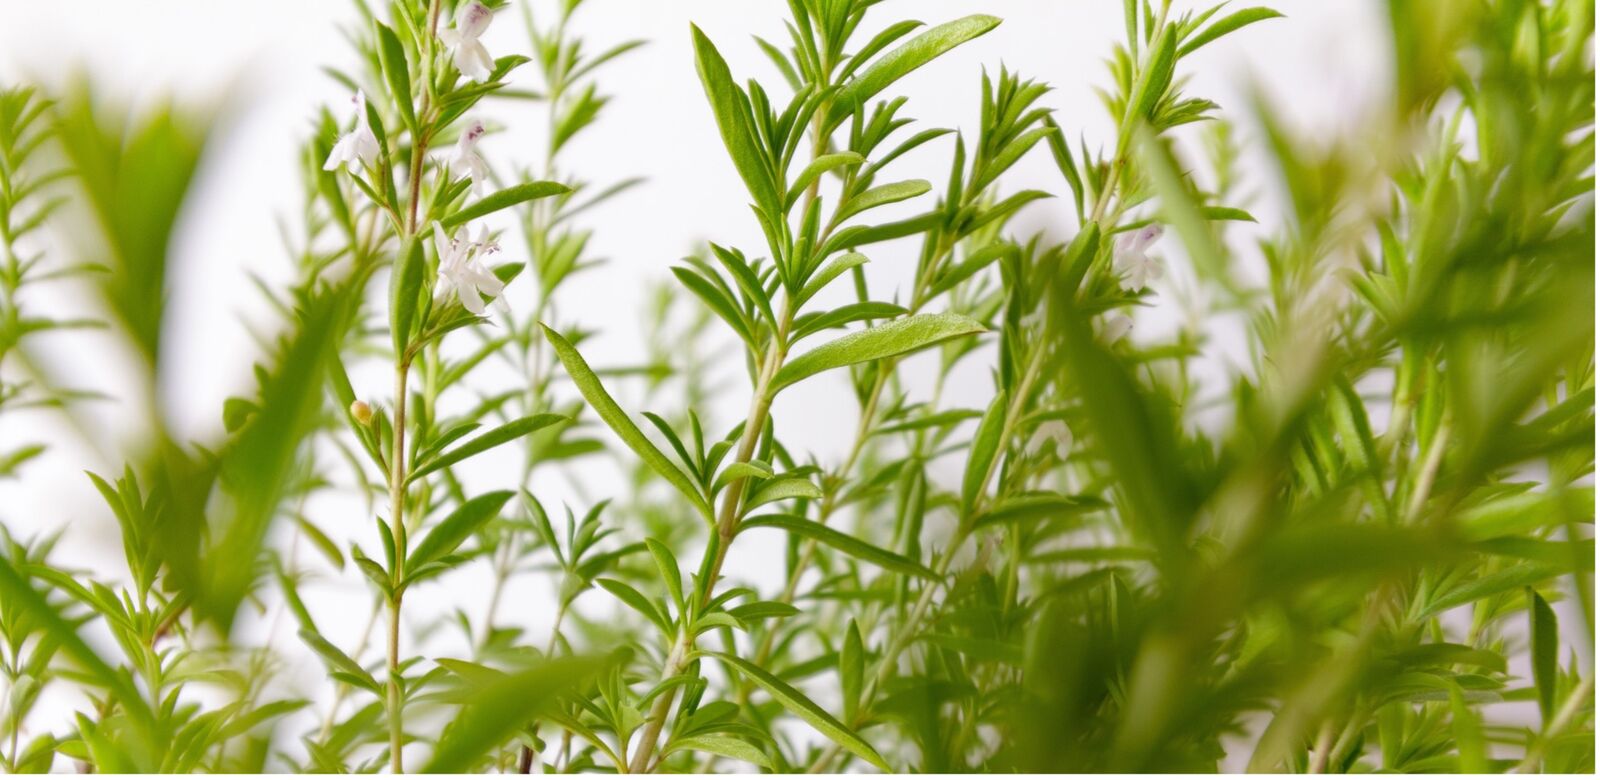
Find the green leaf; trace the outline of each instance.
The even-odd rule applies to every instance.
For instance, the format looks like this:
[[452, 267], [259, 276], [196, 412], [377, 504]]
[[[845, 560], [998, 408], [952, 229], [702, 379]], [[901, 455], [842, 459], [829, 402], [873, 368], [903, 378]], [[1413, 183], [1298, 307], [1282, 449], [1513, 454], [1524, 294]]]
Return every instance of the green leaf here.
[[771, 673], [739, 657], [719, 652], [710, 652], [706, 654], [720, 659], [745, 675], [762, 688], [786, 709], [812, 726], [835, 743], [885, 772], [893, 771], [874, 749], [847, 727], [801, 693]]
[[828, 113], [826, 125], [831, 129], [892, 83], [948, 51], [991, 30], [1001, 22], [1000, 18], [979, 14], [975, 14], [930, 28], [875, 60], [841, 88]]
[[675, 740], [666, 750], [666, 754], [686, 750], [708, 753], [747, 762], [769, 770], [774, 768], [766, 754], [754, 745], [736, 738], [719, 735], [698, 735]]
[[849, 218], [871, 209], [917, 197], [931, 190], [931, 182], [921, 179], [916, 179], [875, 186], [864, 191], [847, 200], [838, 210], [832, 219], [832, 223], [836, 225], [841, 224]]
[[674, 602], [681, 610], [685, 604], [680, 567], [676, 558], [667, 546], [653, 538], [646, 538], [645, 544], [654, 558], [663, 581], [667, 586]]
[[486, 523], [497, 516], [500, 510], [515, 494], [511, 491], [494, 491], [474, 498], [464, 503], [433, 528], [406, 558], [407, 571], [415, 570], [423, 565], [448, 555]]
[[941, 579], [936, 573], [919, 563], [901, 555], [870, 544], [857, 538], [803, 517], [784, 514], [755, 516], [740, 523], [739, 532], [754, 528], [775, 528], [788, 531], [833, 548], [853, 557], [869, 562], [889, 571], [934, 581]]
[[864, 644], [856, 621], [853, 617], [849, 622], [844, 642], [839, 655], [839, 669], [841, 689], [847, 718], [853, 718], [859, 706], [865, 671], [865, 655]]
[[383, 688], [374, 677], [355, 661], [321, 635], [310, 629], [302, 629], [299, 633], [300, 638], [319, 656], [328, 663], [332, 671], [342, 672], [357, 682], [359, 686], [373, 693], [381, 693]]
[[[1148, 120], [1153, 110], [1170, 85], [1176, 60], [1176, 27], [1167, 24], [1150, 51], [1149, 58], [1140, 75], [1140, 79], [1130, 96], [1128, 107], [1130, 119]], [[1136, 122], [1125, 122], [1123, 133], [1128, 134], [1136, 126]]]
[[865, 161], [860, 154], [853, 152], [839, 152], [819, 156], [808, 165], [795, 180], [785, 197], [785, 208], [791, 207], [801, 196], [810, 185], [826, 172], [838, 167], [850, 165], [859, 165]]
[[796, 477], [780, 477], [763, 483], [748, 500], [747, 508], [752, 508], [780, 500], [795, 498], [820, 499], [822, 495], [821, 489], [808, 479]]
[[1556, 711], [1555, 697], [1558, 678], [1558, 654], [1560, 650], [1556, 615], [1546, 600], [1530, 587], [1527, 592], [1530, 600], [1530, 639], [1533, 675], [1543, 724], [1547, 729]]
[[993, 399], [980, 422], [969, 450], [962, 483], [961, 502], [963, 517], [969, 516], [986, 487], [987, 480], [993, 472], [991, 468], [1001, 449], [1006, 417], [1009, 405], [1008, 394], [1002, 390]]
[[602, 419], [646, 464], [681, 491], [701, 512], [709, 520], [713, 516], [710, 507], [692, 480], [675, 466], [643, 433], [628, 417], [605, 390], [599, 379], [570, 342], [548, 326], [541, 325], [547, 338], [581, 393]]
[[410, 237], [397, 254], [391, 273], [390, 298], [390, 327], [395, 355], [404, 355], [408, 352], [414, 333], [421, 293], [426, 271], [423, 244], [417, 237]]
[[769, 163], [758, 144], [752, 121], [749, 100], [734, 82], [726, 62], [712, 43], [697, 26], [691, 25], [697, 69], [721, 136], [737, 171], [760, 209], [773, 216], [780, 213], [778, 192]]
[[448, 452], [426, 460], [414, 468], [406, 480], [408, 484], [422, 477], [505, 443], [516, 440], [548, 426], [570, 420], [564, 415], [545, 413], [518, 419], [497, 427], [474, 438]]
[[472, 220], [521, 203], [541, 198], [565, 194], [571, 191], [569, 187], [554, 181], [534, 181], [515, 185], [488, 195], [464, 207], [458, 211], [440, 220], [441, 225], [447, 229]]
[[1213, 23], [1209, 27], [1186, 40], [1177, 52], [1177, 56], [1182, 57], [1227, 34], [1253, 23], [1283, 16], [1280, 12], [1269, 8], [1255, 7], [1237, 11]]
[[407, 60], [401, 43], [393, 30], [382, 23], [376, 24], [379, 41], [379, 57], [384, 77], [391, 95], [407, 126], [415, 136], [418, 131], [418, 125], [412, 100], [411, 81]]
[[774, 391], [826, 370], [908, 353], [954, 338], [985, 332], [982, 324], [966, 316], [944, 313], [912, 315], [889, 323], [850, 334], [816, 348], [784, 365], [774, 379]]
[[865, 264], [868, 260], [865, 256], [858, 253], [851, 252], [837, 257], [808, 280], [797, 297], [795, 305], [797, 307], [816, 295], [829, 283], [843, 273], [857, 266]]
[[597, 578], [595, 582], [627, 605], [645, 616], [666, 636], [672, 633], [672, 621], [658, 609], [653, 602], [630, 585], [611, 578]]
[[530, 669], [505, 675], [492, 684], [480, 686], [468, 696], [462, 710], [445, 730], [433, 755], [422, 771], [426, 773], [460, 773], [472, 770], [478, 760], [524, 729], [537, 717], [553, 711], [563, 695], [585, 684], [604, 669], [603, 662], [586, 658], [565, 658], [545, 661]]
[[789, 617], [800, 613], [799, 609], [790, 604], [776, 601], [757, 601], [731, 608], [727, 612], [740, 621], [746, 623], [776, 617]]

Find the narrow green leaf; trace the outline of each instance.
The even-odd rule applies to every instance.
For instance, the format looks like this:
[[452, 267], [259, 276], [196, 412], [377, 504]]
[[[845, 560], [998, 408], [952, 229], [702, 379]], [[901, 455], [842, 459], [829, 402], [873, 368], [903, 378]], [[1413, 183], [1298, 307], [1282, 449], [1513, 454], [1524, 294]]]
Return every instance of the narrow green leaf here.
[[534, 181], [515, 185], [488, 195], [464, 207], [458, 211], [440, 220], [441, 225], [447, 229], [512, 206], [535, 199], [565, 194], [571, 191], [567, 186], [554, 181]]
[[945, 313], [914, 315], [841, 337], [790, 361], [779, 370], [774, 381], [775, 391], [820, 372], [868, 361], [909, 353], [951, 339], [983, 332], [985, 328], [979, 322], [961, 315]]
[[664, 634], [671, 634], [672, 621], [658, 609], [652, 601], [630, 585], [611, 578], [598, 578], [594, 581], [625, 604], [646, 617]]
[[682, 738], [675, 741], [664, 751], [668, 754], [684, 750], [699, 751], [747, 762], [769, 770], [773, 769], [770, 759], [762, 750], [742, 740], [722, 735], [708, 734]]
[[776, 501], [793, 498], [821, 499], [822, 495], [820, 488], [808, 479], [795, 477], [787, 478], [780, 477], [769, 481], [759, 487], [750, 497], [746, 507], [752, 508]]
[[878, 753], [855, 733], [797, 690], [769, 672], [739, 657], [719, 652], [708, 652], [710, 656], [717, 657], [738, 670], [762, 688], [786, 709], [811, 725], [835, 743], [885, 772], [893, 771]]
[[467, 458], [498, 446], [521, 438], [548, 426], [569, 421], [567, 417], [558, 414], [546, 413], [522, 418], [507, 423], [477, 436], [452, 450], [425, 461], [414, 468], [406, 480], [408, 484], [426, 475], [455, 464]]
[[852, 252], [837, 257], [808, 280], [797, 297], [795, 306], [802, 304], [820, 292], [825, 286], [844, 272], [868, 262], [866, 256]]
[[840, 152], [819, 156], [808, 165], [795, 180], [785, 197], [785, 207], [791, 207], [803, 194], [811, 184], [828, 171], [842, 166], [859, 165], [864, 162], [864, 157], [854, 152]]
[[922, 179], [916, 179], [880, 185], [870, 188], [852, 197], [841, 206], [831, 220], [834, 225], [841, 224], [850, 218], [871, 209], [917, 197], [931, 190], [931, 183]]
[[876, 565], [886, 570], [934, 581], [939, 579], [938, 575], [930, 569], [917, 562], [806, 518], [784, 514], [775, 514], [748, 518], [739, 525], [739, 532], [755, 528], [777, 528], [811, 539], [851, 556]]
[[342, 672], [357, 681], [359, 686], [374, 693], [379, 693], [384, 689], [372, 675], [340, 649], [318, 633], [309, 629], [302, 629], [299, 633], [300, 638], [319, 656], [327, 662], [333, 671]]
[[565, 338], [549, 327], [541, 325], [547, 338], [583, 396], [607, 424], [646, 464], [680, 490], [709, 520], [712, 516], [711, 509], [695, 484], [658, 449], [628, 417], [605, 390], [599, 379], [577, 351]]
[[975, 14], [930, 28], [875, 60], [841, 88], [827, 116], [827, 126], [832, 127], [864, 105], [873, 97], [895, 81], [961, 44], [987, 33], [1002, 21], [997, 17], [980, 14]]
[[486, 523], [493, 519], [514, 494], [512, 491], [494, 491], [474, 498], [464, 503], [433, 528], [406, 558], [406, 570], [415, 570], [423, 565], [448, 555]]
[[780, 214], [778, 190], [769, 165], [758, 144], [755, 132], [751, 125], [749, 100], [734, 82], [726, 62], [712, 43], [697, 26], [691, 25], [698, 72], [722, 138], [736, 169], [759, 208], [771, 215]]
[[1007, 393], [1001, 390], [992, 401], [980, 422], [970, 448], [962, 482], [962, 511], [964, 517], [969, 516], [986, 486], [986, 481], [993, 472], [991, 468], [1001, 449], [1001, 441], [1009, 402]]
[[418, 129], [411, 89], [411, 81], [407, 60], [401, 43], [393, 30], [382, 23], [376, 24], [379, 41], [379, 55], [381, 68], [391, 95], [408, 128], [415, 135]]
[[1209, 27], [1186, 40], [1177, 52], [1178, 57], [1182, 57], [1227, 34], [1253, 23], [1283, 16], [1280, 12], [1269, 8], [1257, 7], [1239, 10], [1213, 23]]
[[1560, 650], [1556, 615], [1546, 600], [1530, 587], [1527, 592], [1530, 600], [1530, 638], [1533, 674], [1543, 724], [1547, 728], [1556, 711], [1555, 693], [1558, 680], [1557, 660]]
[[676, 558], [667, 546], [653, 538], [646, 538], [645, 544], [654, 558], [663, 581], [668, 588], [674, 602], [681, 610], [685, 604], [680, 567]]
[[405, 355], [409, 349], [417, 320], [417, 311], [420, 304], [420, 291], [425, 279], [426, 266], [422, 242], [413, 236], [406, 241], [397, 255], [391, 271], [390, 298], [390, 327], [395, 355]]

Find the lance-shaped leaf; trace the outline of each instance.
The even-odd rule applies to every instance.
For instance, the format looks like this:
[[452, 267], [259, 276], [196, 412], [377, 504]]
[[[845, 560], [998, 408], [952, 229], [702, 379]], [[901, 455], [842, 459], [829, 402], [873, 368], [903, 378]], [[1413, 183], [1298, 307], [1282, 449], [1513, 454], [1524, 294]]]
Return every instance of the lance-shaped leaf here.
[[804, 169], [791, 186], [785, 198], [785, 208], [790, 207], [797, 201], [808, 187], [826, 172], [835, 168], [848, 165], [858, 165], [864, 162], [864, 157], [854, 152], [840, 152], [818, 156]]
[[721, 136], [736, 169], [759, 208], [771, 215], [779, 215], [779, 198], [770, 167], [758, 144], [752, 122], [749, 100], [734, 82], [726, 62], [712, 43], [697, 26], [691, 26], [698, 72]]
[[422, 287], [425, 279], [426, 267], [422, 242], [413, 236], [406, 241], [397, 255], [391, 273], [390, 298], [390, 327], [395, 355], [402, 355], [406, 353], [414, 334]]
[[838, 210], [833, 218], [832, 223], [836, 225], [867, 210], [917, 197], [931, 190], [931, 183], [922, 179], [915, 179], [876, 186], [858, 194], [846, 201]]
[[445, 730], [433, 755], [422, 771], [428, 773], [461, 773], [472, 769], [477, 761], [523, 729], [537, 717], [553, 711], [562, 695], [586, 683], [604, 668], [604, 663], [589, 658], [565, 658], [542, 662], [534, 668], [501, 676], [491, 684], [479, 685], [467, 696], [462, 710]]
[[905, 354], [951, 339], [983, 332], [985, 328], [977, 321], [961, 315], [943, 313], [913, 315], [879, 326], [856, 332], [823, 345], [789, 362], [780, 369], [774, 380], [774, 389], [780, 389], [817, 373], [858, 363]]
[[707, 734], [681, 738], [672, 742], [664, 752], [666, 754], [686, 750], [708, 753], [747, 762], [769, 770], [773, 768], [770, 759], [761, 749], [745, 741], [724, 735]]
[[833, 127], [895, 81], [959, 45], [987, 33], [1002, 21], [994, 16], [975, 14], [930, 28], [877, 59], [841, 88], [828, 113], [826, 126]]
[[411, 82], [407, 60], [402, 45], [394, 31], [389, 27], [381, 23], [376, 24], [379, 41], [379, 57], [382, 71], [390, 93], [406, 124], [414, 135], [417, 131], [417, 122], [414, 108], [412, 103]]
[[571, 192], [569, 187], [553, 181], [535, 181], [515, 185], [490, 194], [464, 207], [458, 211], [440, 220], [442, 226], [449, 228], [527, 201]]
[[407, 571], [413, 571], [426, 564], [437, 560], [451, 553], [477, 530], [494, 517], [515, 493], [508, 491], [495, 491], [477, 497], [465, 502], [431, 530], [406, 559]]
[[860, 539], [805, 518], [786, 514], [776, 514], [749, 518], [740, 524], [740, 532], [755, 528], [777, 528], [811, 539], [851, 556], [876, 565], [886, 570], [934, 581], [939, 579], [938, 575], [930, 569], [911, 559], [868, 543]]
[[1547, 728], [1556, 711], [1557, 655], [1560, 651], [1556, 616], [1547, 601], [1531, 588], [1527, 591], [1530, 601], [1530, 641], [1535, 688], [1543, 723]]
[[876, 751], [855, 733], [800, 692], [773, 674], [741, 658], [726, 653], [710, 652], [706, 654], [718, 658], [738, 670], [763, 689], [786, 709], [811, 725], [835, 743], [885, 772], [893, 771]]
[[569, 420], [560, 414], [546, 413], [517, 419], [493, 429], [448, 452], [426, 460], [414, 467], [408, 479], [408, 483], [440, 469], [450, 466], [464, 459], [483, 452], [505, 443], [513, 441], [545, 427]]
[[980, 422], [970, 447], [963, 477], [961, 498], [963, 519], [968, 517], [975, 507], [978, 498], [987, 486], [988, 479], [994, 472], [994, 460], [998, 458], [1004, 442], [1002, 441], [1009, 402], [1009, 395], [1003, 389], [995, 396]]
[[1182, 57], [1227, 34], [1253, 23], [1283, 16], [1283, 14], [1270, 8], [1254, 7], [1239, 10], [1213, 23], [1204, 30], [1187, 39], [1177, 50], [1177, 56]]
[[605, 390], [598, 377], [570, 342], [548, 326], [541, 325], [548, 340], [581, 393], [604, 422], [652, 469], [680, 490], [700, 511], [709, 520], [712, 515], [709, 504], [691, 479], [681, 471], [649, 440]]

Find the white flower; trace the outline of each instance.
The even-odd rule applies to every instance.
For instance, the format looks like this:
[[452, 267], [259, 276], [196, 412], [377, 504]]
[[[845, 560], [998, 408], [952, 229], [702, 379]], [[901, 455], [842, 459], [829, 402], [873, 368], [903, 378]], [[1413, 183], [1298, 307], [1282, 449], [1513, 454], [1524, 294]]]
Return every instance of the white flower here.
[[453, 155], [450, 159], [450, 164], [459, 169], [465, 169], [469, 174], [472, 182], [471, 187], [474, 194], [480, 194], [487, 179], [487, 169], [484, 161], [476, 150], [476, 144], [486, 131], [482, 121], [472, 120], [463, 130], [456, 144]]
[[479, 39], [492, 21], [493, 11], [477, 0], [473, 0], [460, 7], [456, 16], [454, 28], [440, 31], [439, 39], [452, 49], [454, 66], [463, 74], [480, 83], [488, 79], [494, 64], [488, 52]]
[[367, 104], [363, 92], [358, 90], [352, 98], [355, 109], [355, 125], [352, 131], [344, 135], [337, 141], [324, 165], [324, 170], [334, 170], [343, 165], [354, 174], [356, 171], [355, 162], [370, 166], [375, 162], [379, 153], [379, 144], [368, 123]]
[[1131, 318], [1122, 314], [1111, 314], [1105, 318], [1102, 329], [1102, 336], [1107, 344], [1113, 344], [1126, 336], [1130, 331], [1133, 325]]
[[1132, 292], [1142, 291], [1152, 281], [1161, 277], [1163, 273], [1163, 267], [1146, 252], [1162, 234], [1163, 230], [1159, 224], [1150, 224], [1136, 231], [1124, 235], [1118, 240], [1113, 259], [1113, 268], [1121, 277], [1120, 284], [1123, 289]]
[[1031, 452], [1038, 452], [1052, 443], [1058, 459], [1065, 461], [1070, 453], [1073, 443], [1073, 436], [1071, 431], [1063, 420], [1053, 419], [1044, 422], [1039, 425], [1030, 439], [1027, 448]]
[[439, 273], [453, 288], [462, 305], [474, 315], [483, 316], [485, 312], [483, 296], [496, 297], [504, 290], [504, 284], [477, 259], [478, 253], [491, 254], [498, 250], [498, 245], [488, 241], [486, 228], [480, 227], [478, 240], [474, 242], [464, 241], [459, 238], [447, 238], [439, 222], [433, 222], [435, 244], [439, 259]]

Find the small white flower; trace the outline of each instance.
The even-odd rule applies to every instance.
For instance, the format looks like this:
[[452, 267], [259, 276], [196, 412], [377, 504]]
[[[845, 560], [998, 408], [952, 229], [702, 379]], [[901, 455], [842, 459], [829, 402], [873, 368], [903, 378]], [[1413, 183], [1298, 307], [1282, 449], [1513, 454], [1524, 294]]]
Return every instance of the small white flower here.
[[457, 13], [454, 28], [440, 31], [439, 39], [452, 49], [454, 66], [463, 74], [480, 83], [487, 81], [494, 64], [488, 52], [479, 39], [486, 30], [493, 18], [493, 11], [477, 0], [473, 0], [461, 6]]
[[343, 165], [353, 173], [357, 172], [356, 163], [371, 166], [376, 160], [380, 151], [376, 136], [370, 128], [368, 121], [366, 100], [363, 92], [358, 90], [351, 99], [354, 106], [355, 122], [353, 130], [339, 138], [324, 165], [324, 170], [334, 170]]
[[498, 246], [487, 240], [487, 230], [480, 227], [478, 240], [474, 242], [464, 241], [459, 238], [447, 238], [439, 222], [433, 222], [435, 247], [439, 257], [439, 273], [453, 288], [462, 305], [474, 315], [483, 316], [485, 312], [484, 296], [496, 297], [504, 290], [504, 284], [477, 259], [478, 253], [491, 254], [498, 250]]
[[463, 130], [456, 144], [450, 163], [455, 168], [467, 170], [471, 179], [471, 188], [474, 194], [480, 194], [487, 181], [487, 169], [484, 161], [476, 150], [477, 141], [486, 133], [482, 121], [472, 120]]
[[1163, 276], [1163, 267], [1148, 255], [1148, 250], [1164, 232], [1159, 224], [1150, 224], [1136, 231], [1124, 235], [1118, 240], [1113, 259], [1113, 268], [1120, 276], [1120, 284], [1123, 289], [1132, 292], [1142, 291], [1152, 281]]
[[1031, 452], [1039, 452], [1052, 443], [1058, 459], [1065, 461], [1070, 453], [1073, 443], [1073, 436], [1071, 431], [1063, 420], [1052, 419], [1041, 423], [1036, 429], [1029, 441], [1027, 449]]
[[1125, 337], [1130, 331], [1133, 325], [1131, 318], [1122, 314], [1111, 314], [1105, 318], [1102, 329], [1102, 336], [1107, 344], [1113, 344]]

